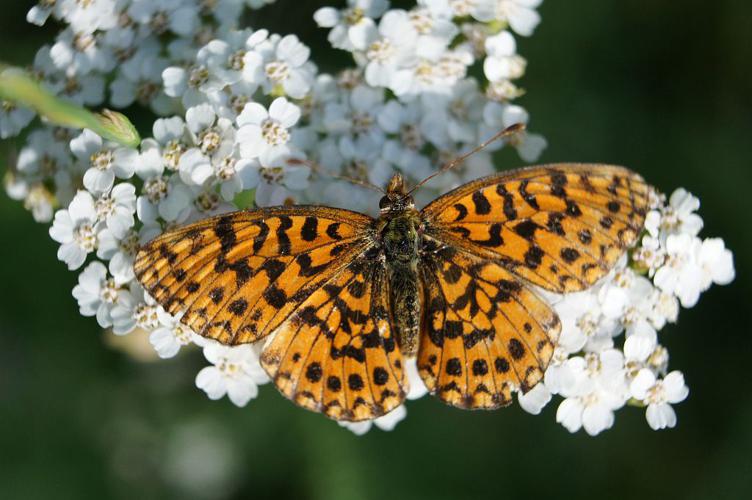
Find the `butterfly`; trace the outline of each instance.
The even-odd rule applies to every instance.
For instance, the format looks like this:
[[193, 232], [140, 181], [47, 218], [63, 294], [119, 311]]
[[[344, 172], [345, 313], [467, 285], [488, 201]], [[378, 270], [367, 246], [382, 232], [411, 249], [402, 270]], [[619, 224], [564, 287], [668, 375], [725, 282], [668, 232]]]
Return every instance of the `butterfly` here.
[[229, 346], [264, 341], [260, 362], [281, 393], [297, 404], [337, 420], [359, 421], [377, 418], [402, 404], [408, 390], [405, 360], [415, 357], [419, 374], [431, 394], [456, 408], [493, 409], [510, 404], [513, 391], [527, 392], [541, 380], [553, 354], [561, 327], [558, 317], [539, 289], [561, 294], [585, 290], [606, 275], [641, 233], [648, 205], [649, 187], [639, 175], [617, 165], [553, 164], [503, 172], [464, 184], [418, 210], [399, 173], [388, 182], [377, 218], [348, 210], [321, 206], [285, 206], [238, 211], [203, 220], [167, 232], [141, 247], [134, 264], [136, 277], [159, 304], [199, 334]]

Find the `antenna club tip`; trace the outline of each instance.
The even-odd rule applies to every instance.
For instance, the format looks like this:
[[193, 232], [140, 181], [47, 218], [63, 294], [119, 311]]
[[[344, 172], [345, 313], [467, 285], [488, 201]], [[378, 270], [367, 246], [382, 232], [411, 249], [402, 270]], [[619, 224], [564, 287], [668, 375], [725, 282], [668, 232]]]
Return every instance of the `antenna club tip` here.
[[505, 134], [520, 133], [525, 131], [527, 127], [526, 128], [526, 124], [522, 123], [516, 123], [506, 128], [503, 132]]

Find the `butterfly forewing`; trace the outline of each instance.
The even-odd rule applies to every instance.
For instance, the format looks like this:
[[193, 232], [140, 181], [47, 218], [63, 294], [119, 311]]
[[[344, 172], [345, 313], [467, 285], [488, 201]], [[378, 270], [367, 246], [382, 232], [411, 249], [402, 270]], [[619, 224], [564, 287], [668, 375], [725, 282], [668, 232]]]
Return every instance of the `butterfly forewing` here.
[[643, 225], [648, 203], [648, 187], [640, 176], [622, 167], [602, 165], [577, 165], [559, 164], [512, 171], [495, 175], [466, 184], [432, 202], [422, 211], [427, 233], [477, 254], [496, 259], [527, 282], [558, 293], [583, 290], [605, 275], [627, 248], [634, 243]]
[[237, 212], [201, 221], [161, 236], [145, 245], [138, 254], [134, 266], [137, 277], [151, 295], [171, 313], [182, 314], [182, 321], [200, 334], [227, 344], [236, 344], [256, 341], [266, 336], [320, 285], [337, 272], [350, 259], [368, 245], [367, 232], [373, 219], [367, 216], [343, 210], [303, 207], [291, 207]]

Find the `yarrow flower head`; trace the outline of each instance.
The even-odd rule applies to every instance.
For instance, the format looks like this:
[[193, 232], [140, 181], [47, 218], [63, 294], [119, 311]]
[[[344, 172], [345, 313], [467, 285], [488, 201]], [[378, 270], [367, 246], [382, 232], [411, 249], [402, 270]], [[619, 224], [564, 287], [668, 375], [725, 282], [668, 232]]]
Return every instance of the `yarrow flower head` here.
[[[348, 0], [344, 8], [324, 7], [314, 13], [314, 23], [327, 30], [330, 44], [352, 56], [352, 64], [331, 75], [318, 70], [311, 50], [293, 33], [284, 36], [240, 25], [249, 9], [260, 8], [274, 0], [228, 0], [201, 2], [182, 0], [44, 0], [28, 12], [27, 21], [40, 26], [53, 19], [63, 26], [53, 42], [38, 51], [32, 69], [42, 85], [72, 102], [98, 107], [141, 107], [154, 115], [151, 134], [135, 149], [109, 143], [90, 130], [75, 132], [42, 124], [30, 131], [5, 182], [7, 192], [31, 211], [36, 221], [52, 222], [48, 234], [60, 245], [57, 256], [72, 270], [82, 269], [73, 292], [83, 316], [95, 316], [99, 325], [121, 336], [144, 330], [159, 358], [171, 358], [197, 345], [210, 365], [200, 369], [194, 383], [212, 399], [227, 397], [237, 406], [245, 406], [269, 380], [258, 358], [264, 342], [230, 347], [199, 336], [184, 323], [184, 310], [171, 315], [137, 282], [133, 266], [139, 247], [165, 231], [196, 220], [242, 208], [299, 203], [318, 203], [376, 213], [379, 197], [339, 178], [382, 186], [397, 171], [412, 185], [509, 126], [532, 122], [528, 112], [516, 102], [528, 62], [518, 51], [518, 36], [531, 36], [540, 21], [540, 0], [419, 0], [403, 9], [393, 8], [387, 0]], [[587, 290], [563, 296], [537, 291], [553, 304], [563, 327], [543, 381], [525, 393], [515, 386], [520, 406], [535, 415], [556, 399], [556, 420], [570, 431], [596, 435], [612, 426], [625, 406], [645, 407], [649, 427], [659, 429], [676, 425], [675, 405], [688, 396], [682, 372], [668, 370], [670, 357], [661, 334], [663, 327], [677, 322], [681, 307], [692, 307], [712, 284], [727, 284], [735, 278], [733, 255], [720, 238], [701, 238], [700, 199], [679, 188], [667, 199], [653, 192], [640, 240], [606, 277]], [[425, 185], [414, 194], [419, 205], [463, 183], [495, 171], [492, 152], [511, 146], [525, 162], [535, 161], [547, 145], [543, 136], [527, 131], [495, 143]], [[19, 104], [1, 102], [0, 138], [16, 136], [31, 124], [34, 113]], [[373, 421], [341, 424], [358, 435], [376, 427], [388, 431], [408, 415], [404, 403]], [[407, 400], [419, 399], [428, 392], [414, 360], [405, 360], [410, 389]], [[196, 288], [205, 277], [192, 270], [169, 277]]]

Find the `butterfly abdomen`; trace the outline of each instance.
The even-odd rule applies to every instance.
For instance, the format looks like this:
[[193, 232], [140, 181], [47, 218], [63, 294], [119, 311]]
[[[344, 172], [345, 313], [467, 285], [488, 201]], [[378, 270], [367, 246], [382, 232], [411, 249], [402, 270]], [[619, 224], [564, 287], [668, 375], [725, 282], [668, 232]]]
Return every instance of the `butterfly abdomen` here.
[[386, 214], [382, 218], [381, 242], [388, 270], [390, 300], [397, 341], [403, 354], [409, 357], [416, 355], [418, 343], [420, 315], [420, 288], [418, 276], [419, 250], [420, 237], [418, 230], [420, 220], [417, 211], [408, 209]]

